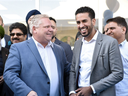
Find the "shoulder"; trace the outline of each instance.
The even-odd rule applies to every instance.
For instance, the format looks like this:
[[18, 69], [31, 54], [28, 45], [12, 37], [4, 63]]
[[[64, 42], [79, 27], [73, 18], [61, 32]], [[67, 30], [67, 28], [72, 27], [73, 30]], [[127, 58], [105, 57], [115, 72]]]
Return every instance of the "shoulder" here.
[[56, 38], [55, 44], [57, 44], [64, 48], [65, 49], [71, 48], [72, 47], [68, 44], [59, 40]]
[[104, 41], [102, 42], [109, 43], [116, 42], [118, 41], [114, 38], [110, 36], [100, 33], [100, 36], [97, 37], [97, 39], [100, 38], [101, 35], [101, 39]]
[[26, 40], [18, 43], [15, 43], [11, 45], [11, 49], [12, 47], [16, 47], [20, 49], [21, 48], [27, 47], [25, 45], [27, 44], [28, 40]]
[[61, 46], [57, 44], [53, 43], [53, 48], [60, 50], [64, 49], [61, 47], [63, 46]]

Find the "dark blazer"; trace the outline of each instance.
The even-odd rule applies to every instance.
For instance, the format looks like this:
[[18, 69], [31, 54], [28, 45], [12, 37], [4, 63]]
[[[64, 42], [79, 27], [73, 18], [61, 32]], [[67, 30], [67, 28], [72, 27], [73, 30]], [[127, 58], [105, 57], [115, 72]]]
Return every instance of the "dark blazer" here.
[[9, 36], [5, 34], [4, 37], [6, 44], [5, 48], [10, 49], [11, 43], [10, 36]]
[[[3, 68], [0, 69], [2, 69], [1, 72], [5, 70], [4, 69], [5, 62], [9, 53], [8, 49], [2, 47], [1, 50], [2, 57], [3, 61]], [[1, 84], [0, 85], [0, 96], [1, 96], [3, 87], [3, 83]], [[3, 74], [3, 73], [2, 72], [2, 74]]]
[[[92, 96], [115, 96], [115, 89], [114, 85], [123, 79], [123, 68], [122, 64], [121, 57], [117, 40], [109, 36], [102, 34], [99, 31], [98, 36], [96, 42], [94, 51], [92, 60], [91, 73], [90, 79], [90, 83], [94, 88], [96, 92], [96, 95], [92, 94]], [[75, 44], [73, 52], [73, 57], [70, 74], [69, 81], [69, 91], [73, 91], [77, 89], [77, 79], [79, 71], [79, 66], [80, 56], [82, 44], [82, 39], [79, 39], [79, 40], [75, 42]]]
[[[73, 53], [71, 49], [71, 46], [70, 45], [59, 40], [55, 37], [56, 38], [54, 43], [60, 46], [64, 49], [66, 56], [68, 62], [71, 63], [72, 61], [72, 57]], [[66, 96], [69, 96], [69, 84], [66, 82], [69, 82], [69, 79], [67, 79], [63, 82], [65, 83], [64, 87], [66, 94]], [[66, 86], [66, 84], [67, 84], [67, 85]]]
[[73, 53], [71, 49], [71, 46], [68, 44], [61, 41], [56, 38], [55, 42], [54, 43], [61, 46], [64, 50], [66, 55], [67, 61], [71, 63], [72, 61], [72, 57]]
[[[37, 48], [32, 38], [31, 39], [18, 43], [12, 44], [10, 49], [10, 53], [6, 62], [5, 67], [4, 74], [3, 76], [5, 81], [9, 87], [13, 90], [14, 94], [14, 96], [27, 96], [28, 93], [33, 90], [36, 92], [38, 96], [45, 96], [49, 95], [50, 91], [50, 80], [48, 76], [47, 72], [41, 58]], [[57, 66], [59, 79], [59, 96], [63, 96], [65, 95], [64, 88], [64, 74], [66, 74], [68, 75], [70, 67], [71, 66], [67, 63], [65, 53], [62, 47], [58, 45], [54, 44], [53, 43], [53, 48], [52, 48], [57, 62]]]
[[[2, 86], [2, 91], [0, 96], [13, 96], [13, 93], [11, 89], [7, 86], [5, 82], [4, 82]], [[3, 48], [2, 46], [2, 51], [1, 49], [2, 53], [3, 63], [5, 67], [5, 63], [9, 53], [9, 50], [7, 48]], [[4, 67], [3, 70], [4, 72]]]
[[[3, 63], [5, 67], [5, 63], [9, 53], [9, 50], [7, 48], [3, 48], [3, 46], [1, 50], [2, 53]], [[4, 71], [4, 70], [3, 69], [3, 71]]]

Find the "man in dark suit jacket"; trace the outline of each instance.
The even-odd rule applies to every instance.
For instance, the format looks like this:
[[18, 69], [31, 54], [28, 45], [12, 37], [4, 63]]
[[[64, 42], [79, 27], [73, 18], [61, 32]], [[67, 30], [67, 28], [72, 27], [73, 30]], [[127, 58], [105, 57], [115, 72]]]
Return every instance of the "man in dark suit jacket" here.
[[[13, 92], [9, 91], [8, 92], [7, 94], [4, 94], [4, 91], [6, 91], [10, 89], [6, 86], [5, 88], [4, 78], [3, 80], [3, 74], [5, 63], [6, 60], [9, 53], [9, 50], [3, 47], [2, 48], [0, 44], [0, 96], [12, 96], [11, 93]], [[4, 29], [1, 25], [0, 28], [0, 39], [2, 39], [4, 36], [4, 32], [5, 34]], [[0, 41], [1, 41], [2, 40], [0, 40]], [[8, 94], [10, 95], [7, 95]]]
[[70, 66], [66, 60], [65, 52], [64, 52], [63, 48], [51, 42], [51, 39], [53, 35], [53, 29], [50, 21], [48, 16], [44, 14], [39, 14], [41, 15], [35, 15], [33, 19], [31, 20], [30, 25], [30, 31], [32, 34], [32, 38], [28, 40], [18, 43], [12, 44], [10, 49], [10, 53], [6, 62], [5, 66], [4, 75], [3, 74], [4, 79], [7, 84], [13, 91], [14, 92], [14, 96], [65, 96], [64, 87], [64, 74], [67, 75], [68, 75], [70, 67]]
[[94, 10], [90, 8], [85, 6], [78, 9], [77, 8], [76, 14], [75, 12], [76, 18], [77, 26], [83, 37], [84, 38], [82, 38], [75, 42], [75, 44], [73, 52], [73, 58], [71, 68], [70, 70], [69, 85], [70, 96], [116, 96], [115, 93], [115, 87], [114, 85], [123, 79], [123, 69], [120, 52], [119, 49], [117, 40], [113, 38], [100, 33], [99, 31], [94, 28], [95, 23], [96, 23]]
[[[71, 63], [72, 61], [72, 57], [73, 53], [71, 49], [71, 46], [68, 44], [61, 41], [57, 39], [56, 35], [57, 31], [56, 20], [54, 18], [50, 17], [49, 18], [52, 24], [53, 30], [53, 36], [51, 41], [60, 46], [64, 49], [66, 55], [67, 61]], [[65, 83], [66, 83], [64, 87], [65, 87], [66, 96], [69, 96], [68, 92], [69, 94], [69, 86], [67, 82], [69, 82], [68, 78], [66, 81], [65, 79]], [[66, 86], [66, 84], [67, 84], [67, 85]]]
[[52, 24], [53, 28], [53, 33], [52, 42], [54, 42], [54, 43], [59, 45], [64, 49], [67, 59], [67, 61], [71, 63], [72, 61], [72, 57], [73, 53], [71, 49], [71, 46], [68, 44], [61, 41], [57, 39], [56, 35], [57, 31], [56, 20], [54, 18], [50, 17], [49, 18]]

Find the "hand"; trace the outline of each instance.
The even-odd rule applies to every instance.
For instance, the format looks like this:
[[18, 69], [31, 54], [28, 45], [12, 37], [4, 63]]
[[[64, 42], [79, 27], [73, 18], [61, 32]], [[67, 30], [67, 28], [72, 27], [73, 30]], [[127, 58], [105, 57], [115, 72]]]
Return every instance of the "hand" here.
[[70, 96], [77, 96], [76, 93], [71, 93]]
[[3, 76], [0, 76], [0, 83], [1, 85], [4, 81]]
[[93, 91], [92, 90], [91, 86], [87, 87], [78, 88], [76, 91], [77, 95], [75, 96], [90, 96]]
[[28, 95], [26, 96], [38, 96], [36, 92], [34, 91], [30, 91]]

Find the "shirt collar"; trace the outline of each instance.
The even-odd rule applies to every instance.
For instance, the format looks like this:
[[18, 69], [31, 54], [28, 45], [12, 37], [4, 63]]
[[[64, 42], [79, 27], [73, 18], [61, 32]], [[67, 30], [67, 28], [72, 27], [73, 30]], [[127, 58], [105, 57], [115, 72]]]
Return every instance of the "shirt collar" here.
[[[32, 37], [32, 38], [34, 41], [37, 47], [38, 46], [42, 46], [42, 44], [35, 40], [33, 36]], [[49, 41], [47, 46], [49, 47], [49, 46], [53, 48], [53, 43], [50, 41]]]
[[[89, 42], [96, 41], [98, 34], [98, 32], [99, 34], [98, 29], [95, 34], [91, 40]], [[84, 40], [84, 37], [82, 37], [82, 42], [87, 42], [89, 41]]]
[[121, 43], [118, 45], [121, 46], [126, 45], [124, 44], [128, 41], [126, 39]]

